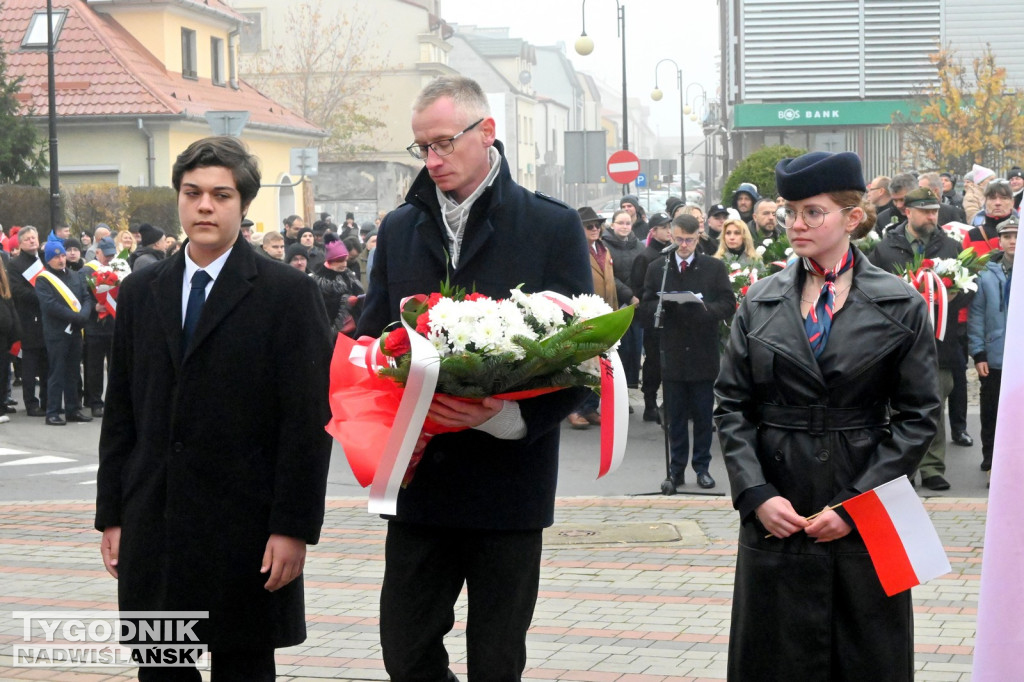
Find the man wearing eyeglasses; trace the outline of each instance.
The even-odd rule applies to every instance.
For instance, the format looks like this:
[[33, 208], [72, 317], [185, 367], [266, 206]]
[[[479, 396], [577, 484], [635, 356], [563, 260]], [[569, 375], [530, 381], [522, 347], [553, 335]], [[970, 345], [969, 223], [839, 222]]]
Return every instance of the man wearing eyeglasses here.
[[891, 179], [887, 176], [876, 176], [867, 187], [867, 198], [876, 207], [876, 212], [883, 210], [888, 207], [891, 197], [889, 190]]
[[[464, 585], [468, 586], [467, 654], [469, 679], [519, 679], [526, 664], [525, 639], [537, 597], [543, 528], [553, 523], [560, 424], [584, 397], [587, 389], [570, 389], [520, 401], [484, 400], [476, 404], [436, 396], [428, 414], [436, 423], [463, 430], [433, 437], [412, 480], [399, 494], [396, 516], [388, 519], [380, 618], [382, 652], [386, 670], [393, 681], [454, 680], [443, 640], [454, 624], [453, 607]], [[527, 293], [550, 290], [569, 296], [594, 291], [587, 248], [579, 214], [565, 204], [521, 187], [512, 178], [485, 95], [475, 80], [449, 75], [432, 81], [417, 97], [412, 112], [413, 143], [406, 149], [425, 164], [406, 196], [406, 203], [389, 213], [380, 224], [365, 308], [356, 333], [375, 337], [398, 318], [403, 297], [436, 292], [443, 281], [498, 299], [520, 284]]]
[[[938, 228], [939, 198], [930, 188], [920, 187], [904, 195], [908, 220], [886, 231], [886, 235], [870, 254], [869, 259], [874, 265], [898, 275], [901, 269], [912, 269], [917, 258], [939, 259], [956, 258], [962, 249], [961, 245]], [[937, 431], [927, 452], [919, 464], [922, 486], [932, 490], [946, 490], [951, 486], [944, 477], [946, 441], [945, 418], [945, 404], [953, 389], [953, 371], [963, 363], [962, 352], [955, 330], [959, 311], [969, 305], [972, 294], [964, 292], [951, 297], [945, 309], [947, 332], [942, 340], [937, 340], [940, 394], [943, 408], [939, 416]]]
[[725, 264], [716, 258], [697, 253], [699, 223], [692, 215], [681, 214], [672, 221], [672, 239], [678, 248], [660, 261], [656, 261], [647, 268], [641, 310], [649, 317], [654, 317], [660, 292], [692, 292], [702, 297], [702, 303], [664, 303], [661, 323], [662, 377], [670, 452], [669, 473], [662, 490], [670, 493], [685, 482], [685, 469], [692, 460], [687, 421], [693, 420], [692, 466], [697, 475], [697, 485], [706, 490], [717, 484], [710, 473], [712, 431], [713, 385], [719, 370], [719, 322], [730, 320], [735, 313], [736, 303]]

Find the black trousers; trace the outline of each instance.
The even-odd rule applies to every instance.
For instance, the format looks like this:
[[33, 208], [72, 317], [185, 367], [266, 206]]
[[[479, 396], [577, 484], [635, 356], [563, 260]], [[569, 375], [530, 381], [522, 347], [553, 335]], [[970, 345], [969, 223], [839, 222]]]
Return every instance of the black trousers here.
[[957, 357], [957, 365], [951, 368], [953, 379], [953, 390], [948, 399], [948, 419], [951, 435], [967, 431], [967, 413], [968, 401], [966, 372], [967, 368], [967, 347], [966, 334], [959, 337], [960, 348]]
[[643, 328], [643, 340], [644, 356], [642, 370], [642, 390], [646, 404], [656, 403], [657, 394], [661, 381], [661, 371], [660, 342], [661, 330], [653, 327]]
[[455, 623], [454, 606], [465, 583], [469, 595], [466, 638], [470, 682], [518, 682], [526, 665], [525, 637], [532, 618], [538, 591], [542, 537], [542, 530], [504, 531], [422, 526], [390, 520], [385, 547], [385, 570], [380, 603], [380, 629], [383, 660], [392, 682], [441, 682], [452, 679], [443, 639]]
[[689, 420], [693, 421], [692, 467], [696, 473], [707, 473], [712, 457], [711, 453], [714, 399], [714, 381], [676, 381], [664, 380], [665, 410], [668, 420], [671, 461], [670, 469], [673, 475], [684, 472], [690, 460]]
[[86, 335], [85, 340], [83, 357], [84, 371], [84, 406], [91, 408], [104, 407], [103, 394], [104, 382], [106, 374], [104, 364], [110, 361], [113, 336], [100, 336]]
[[990, 368], [988, 377], [980, 377], [980, 413], [982, 454], [984, 460], [991, 461], [993, 450], [998, 412], [999, 397], [1001, 384], [1001, 369], [994, 369]]
[[79, 391], [79, 382], [83, 342], [80, 331], [64, 335], [60, 338], [47, 340], [47, 354], [49, 366], [47, 385], [46, 413], [48, 417], [59, 416], [63, 400], [63, 409], [69, 415], [81, 409], [81, 401]]
[[[276, 668], [273, 649], [210, 652], [210, 669], [212, 682], [274, 682], [276, 675]], [[166, 667], [140, 667], [138, 677], [141, 682], [201, 682], [199, 669], [183, 667], [174, 668]]]
[[[22, 348], [22, 379], [23, 401], [26, 408], [32, 407], [47, 406], [47, 391], [48, 369], [47, 355], [45, 347], [37, 348]], [[37, 381], [39, 385], [39, 397], [36, 396]]]

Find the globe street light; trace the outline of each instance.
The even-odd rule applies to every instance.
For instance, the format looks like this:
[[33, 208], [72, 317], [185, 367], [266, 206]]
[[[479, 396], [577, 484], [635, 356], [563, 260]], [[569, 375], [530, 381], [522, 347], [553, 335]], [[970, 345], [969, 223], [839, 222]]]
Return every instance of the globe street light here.
[[[625, 18], [625, 8], [616, 0], [617, 12], [617, 26], [618, 34], [622, 42], [622, 149], [629, 150], [628, 135], [628, 105], [627, 96], [626, 63]], [[580, 37], [575, 41], [575, 51], [582, 56], [586, 56], [592, 53], [594, 48], [594, 41], [585, 32], [585, 8], [586, 0], [582, 0], [581, 10], [582, 14], [582, 29]], [[624, 195], [628, 189], [628, 184], [623, 187]]]
[[651, 93], [652, 100], [656, 101], [660, 101], [663, 95], [657, 84], [657, 79], [658, 67], [665, 62], [669, 62], [676, 67], [677, 82], [677, 86], [679, 93], [680, 117], [680, 183], [682, 199], [686, 201], [685, 147], [685, 138], [684, 134], [685, 114], [690, 112], [684, 110], [684, 91], [682, 83], [682, 71], [678, 64], [672, 59], [667, 58], [659, 61], [655, 66], [655, 86]]

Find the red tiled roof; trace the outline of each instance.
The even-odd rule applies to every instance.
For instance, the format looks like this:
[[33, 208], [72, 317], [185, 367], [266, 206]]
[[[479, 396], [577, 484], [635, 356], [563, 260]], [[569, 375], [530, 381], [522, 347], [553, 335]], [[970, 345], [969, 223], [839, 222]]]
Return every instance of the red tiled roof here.
[[[137, 40], [111, 17], [94, 11], [82, 0], [54, 0], [53, 9], [69, 9], [55, 52], [56, 103], [59, 117], [167, 116], [203, 120], [206, 112], [212, 110], [246, 110], [250, 112], [249, 126], [275, 129], [315, 136], [323, 135], [322, 130], [240, 80], [238, 91], [228, 86], [216, 86], [208, 79], [191, 80], [169, 71]], [[44, 115], [47, 110], [47, 55], [45, 50], [20, 48], [33, 13], [41, 8], [38, 0], [4, 0], [0, 21], [0, 42], [7, 53], [8, 76], [23, 76], [19, 97], [27, 114]], [[205, 4], [226, 7], [215, 0]], [[177, 0], [186, 4], [196, 0]]]

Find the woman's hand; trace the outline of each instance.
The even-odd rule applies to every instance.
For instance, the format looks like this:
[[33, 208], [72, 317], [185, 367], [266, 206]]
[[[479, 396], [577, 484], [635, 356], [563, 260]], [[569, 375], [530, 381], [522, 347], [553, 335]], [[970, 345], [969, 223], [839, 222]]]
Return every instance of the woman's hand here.
[[775, 496], [762, 503], [755, 511], [755, 515], [764, 527], [774, 536], [780, 538], [785, 538], [807, 527], [809, 523], [806, 518], [796, 513], [789, 500], [780, 496]]
[[827, 542], [839, 539], [849, 534], [853, 528], [840, 516], [834, 511], [830, 509], [826, 509], [813, 519], [804, 529], [807, 535], [815, 538], [817, 542]]

